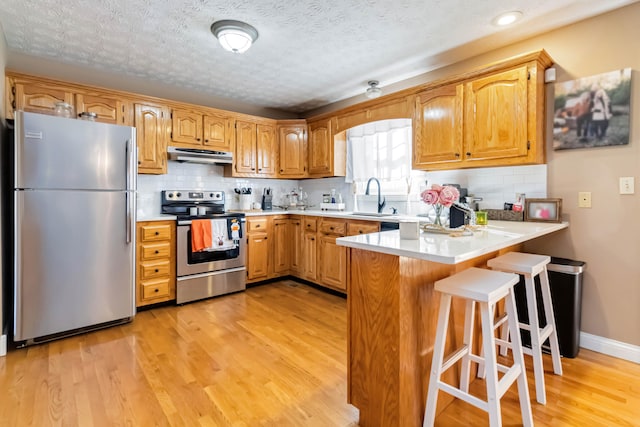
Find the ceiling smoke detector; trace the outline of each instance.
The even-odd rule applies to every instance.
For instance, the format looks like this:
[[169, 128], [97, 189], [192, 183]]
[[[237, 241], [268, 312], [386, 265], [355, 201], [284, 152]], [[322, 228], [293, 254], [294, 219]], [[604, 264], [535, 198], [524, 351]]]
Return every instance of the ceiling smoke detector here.
[[221, 20], [214, 22], [211, 26], [211, 31], [225, 50], [235, 53], [245, 53], [258, 38], [258, 32], [254, 27], [241, 21], [229, 20]]
[[366, 93], [365, 94], [367, 98], [372, 99], [380, 97], [382, 93], [381, 89], [377, 87], [379, 85], [379, 81], [375, 80], [372, 80], [368, 82], [369, 87], [366, 89]]

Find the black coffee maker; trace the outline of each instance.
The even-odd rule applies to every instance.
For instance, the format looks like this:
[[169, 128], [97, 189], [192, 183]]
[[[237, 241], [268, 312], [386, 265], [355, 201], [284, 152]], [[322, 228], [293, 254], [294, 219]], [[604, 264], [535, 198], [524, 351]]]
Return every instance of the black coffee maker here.
[[[462, 226], [467, 223], [467, 215], [465, 211], [461, 209], [454, 205], [451, 205], [449, 213], [449, 228], [457, 228]], [[468, 194], [468, 188], [463, 188], [458, 184], [445, 184], [443, 185], [455, 187], [460, 193], [459, 203], [465, 203], [465, 199]]]

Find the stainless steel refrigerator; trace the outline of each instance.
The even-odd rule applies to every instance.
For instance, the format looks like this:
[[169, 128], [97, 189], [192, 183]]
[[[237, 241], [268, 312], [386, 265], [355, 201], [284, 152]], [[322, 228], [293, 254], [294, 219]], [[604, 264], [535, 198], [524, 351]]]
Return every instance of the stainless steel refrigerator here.
[[131, 320], [135, 313], [135, 199], [137, 168], [135, 128], [32, 113], [17, 112], [15, 122], [15, 143], [13, 157], [14, 298], [13, 337], [15, 342], [33, 343], [96, 327], [100, 327]]

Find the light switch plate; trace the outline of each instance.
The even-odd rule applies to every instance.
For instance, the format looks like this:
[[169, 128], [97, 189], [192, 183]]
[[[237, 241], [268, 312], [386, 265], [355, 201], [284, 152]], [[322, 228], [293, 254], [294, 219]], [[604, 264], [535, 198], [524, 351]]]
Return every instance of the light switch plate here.
[[579, 192], [578, 195], [578, 207], [583, 208], [591, 208], [591, 192]]
[[634, 177], [620, 177], [619, 180], [619, 194], [634, 194]]

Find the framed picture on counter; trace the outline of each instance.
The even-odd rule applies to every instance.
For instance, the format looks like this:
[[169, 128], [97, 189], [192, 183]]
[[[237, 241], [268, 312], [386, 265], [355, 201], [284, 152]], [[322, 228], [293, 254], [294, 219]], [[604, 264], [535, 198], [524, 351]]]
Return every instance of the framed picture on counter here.
[[525, 199], [524, 219], [525, 221], [544, 222], [561, 222], [561, 217], [562, 199], [558, 198], [547, 198], [543, 199], [537, 198], [535, 199]]

